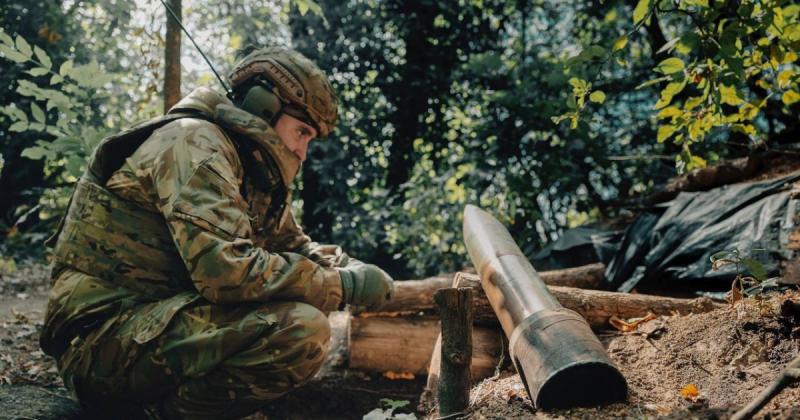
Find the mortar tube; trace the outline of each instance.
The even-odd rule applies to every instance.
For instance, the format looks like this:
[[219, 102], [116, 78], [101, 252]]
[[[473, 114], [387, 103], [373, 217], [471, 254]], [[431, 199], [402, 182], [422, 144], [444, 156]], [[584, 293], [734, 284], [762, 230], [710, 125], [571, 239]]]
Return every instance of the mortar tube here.
[[553, 296], [503, 225], [488, 213], [473, 205], [467, 205], [464, 212], [464, 239], [471, 259], [481, 279], [482, 286], [508, 339], [511, 358], [535, 407], [544, 409], [599, 405], [625, 400], [627, 396], [626, 380], [609, 358], [602, 345], [583, 318], [575, 312], [565, 308]]

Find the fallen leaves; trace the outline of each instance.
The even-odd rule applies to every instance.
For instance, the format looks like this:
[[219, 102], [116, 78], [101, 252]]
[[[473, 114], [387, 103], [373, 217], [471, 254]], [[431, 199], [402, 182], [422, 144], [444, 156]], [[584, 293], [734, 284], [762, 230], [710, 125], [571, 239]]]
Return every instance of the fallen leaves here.
[[736, 303], [742, 300], [744, 296], [742, 290], [741, 281], [738, 275], [734, 280], [732, 284], [731, 289], [726, 295], [726, 299], [731, 306], [731, 307], [735, 307]]
[[410, 372], [401, 372], [387, 371], [382, 374], [385, 378], [392, 380], [413, 380], [416, 376]]
[[680, 394], [685, 400], [690, 401], [694, 403], [701, 402], [705, 398], [701, 395], [700, 391], [696, 385], [690, 383], [686, 385], [680, 390]]
[[609, 323], [614, 327], [619, 330], [623, 332], [628, 332], [635, 331], [639, 325], [654, 319], [657, 317], [653, 313], [649, 312], [646, 316], [637, 318], [632, 318], [626, 321], [619, 318], [615, 316], [611, 316]]
[[527, 392], [522, 384], [518, 383], [519, 384], [515, 384], [510, 388], [505, 390], [503, 394], [504, 400], [505, 398], [506, 403], [510, 403], [515, 400], [523, 400], [528, 397]]

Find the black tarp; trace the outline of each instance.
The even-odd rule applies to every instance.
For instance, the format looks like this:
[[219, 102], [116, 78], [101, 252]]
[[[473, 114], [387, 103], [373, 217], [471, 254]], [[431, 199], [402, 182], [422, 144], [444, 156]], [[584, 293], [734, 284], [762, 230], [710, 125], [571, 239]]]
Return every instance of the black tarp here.
[[761, 262], [769, 275], [778, 274], [780, 262], [792, 257], [791, 251], [784, 248], [790, 231], [794, 229], [800, 208], [799, 200], [790, 197], [791, 183], [800, 180], [800, 172], [782, 178], [765, 181], [730, 185], [703, 192], [683, 192], [671, 201], [639, 216], [624, 232], [618, 251], [607, 265], [605, 276], [607, 288], [627, 292], [635, 288], [659, 287], [668, 288], [688, 286], [696, 290], [721, 290], [729, 286], [736, 273], [736, 266], [729, 265], [718, 271], [712, 271], [710, 257], [717, 252], [737, 249], [744, 255]]
[[618, 249], [621, 232], [609, 231], [596, 228], [582, 226], [564, 231], [558, 240], [550, 243], [531, 258], [531, 262], [537, 270], [542, 271], [574, 267], [600, 262], [608, 264], [614, 256]]

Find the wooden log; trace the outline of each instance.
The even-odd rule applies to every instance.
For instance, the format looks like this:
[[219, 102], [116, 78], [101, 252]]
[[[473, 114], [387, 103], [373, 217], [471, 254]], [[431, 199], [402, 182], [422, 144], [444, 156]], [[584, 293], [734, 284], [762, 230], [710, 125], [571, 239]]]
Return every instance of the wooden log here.
[[[454, 275], [443, 275], [420, 280], [408, 280], [395, 282], [395, 291], [391, 301], [381, 308], [381, 313], [389, 313], [393, 312], [410, 313], [431, 310], [435, 308], [432, 296], [439, 289], [451, 287], [454, 279]], [[601, 263], [572, 268], [540, 272], [539, 275], [546, 284], [551, 285], [575, 287], [590, 289], [595, 289], [600, 286], [604, 276], [605, 266]]]
[[[428, 372], [431, 356], [437, 337], [440, 332], [439, 321], [434, 318], [404, 317], [356, 317], [351, 318], [350, 333], [350, 341], [349, 368], [374, 372], [408, 372], [417, 375], [424, 375]], [[491, 376], [504, 351], [502, 332], [495, 328], [476, 326], [473, 331], [472, 369], [473, 379], [478, 380]]]
[[424, 390], [420, 397], [420, 404], [419, 411], [428, 412], [436, 404], [441, 362], [441, 333], [439, 333], [436, 340], [431, 356], [425, 389]]
[[[649, 312], [655, 315], [668, 315], [674, 313], [686, 314], [707, 312], [725, 306], [714, 302], [707, 298], [683, 299], [649, 295], [623, 293], [581, 289], [568, 287], [548, 286], [550, 291], [564, 307], [576, 311], [586, 319], [593, 328], [600, 328], [608, 326], [608, 320], [612, 315], [622, 319], [645, 316]], [[461, 287], [472, 287], [479, 291], [474, 300], [475, 310], [474, 315], [475, 321], [490, 322], [496, 322], [496, 316], [481, 286], [479, 277], [473, 274], [465, 273], [458, 273], [456, 281]]]
[[449, 416], [463, 411], [468, 406], [471, 383], [470, 367], [472, 359], [472, 302], [473, 288], [466, 287], [441, 289], [434, 294], [434, 300], [439, 308], [441, 323], [441, 337], [440, 374], [437, 395], [440, 416]]

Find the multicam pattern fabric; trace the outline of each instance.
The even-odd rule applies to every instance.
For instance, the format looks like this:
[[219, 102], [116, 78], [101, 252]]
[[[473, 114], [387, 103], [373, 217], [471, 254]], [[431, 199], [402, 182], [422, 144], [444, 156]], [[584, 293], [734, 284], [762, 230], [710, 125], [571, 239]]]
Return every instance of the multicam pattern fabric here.
[[[206, 89], [193, 92], [170, 112], [193, 113], [199, 118], [182, 118], [140, 128], [113, 147], [100, 147], [83, 179], [78, 184], [54, 250], [54, 281], [40, 343], [45, 352], [56, 357], [65, 382], [89, 410], [113, 410], [134, 407], [154, 417], [217, 418], [242, 416], [304, 382], [318, 369], [326, 351], [329, 332], [324, 313], [341, 305], [341, 282], [335, 270], [323, 267], [308, 258], [314, 243], [299, 228], [290, 211], [290, 183], [300, 165], [266, 124], [231, 106], [225, 98]], [[129, 156], [108, 156], [117, 150], [136, 150]], [[124, 162], [119, 169], [105, 162]]]

